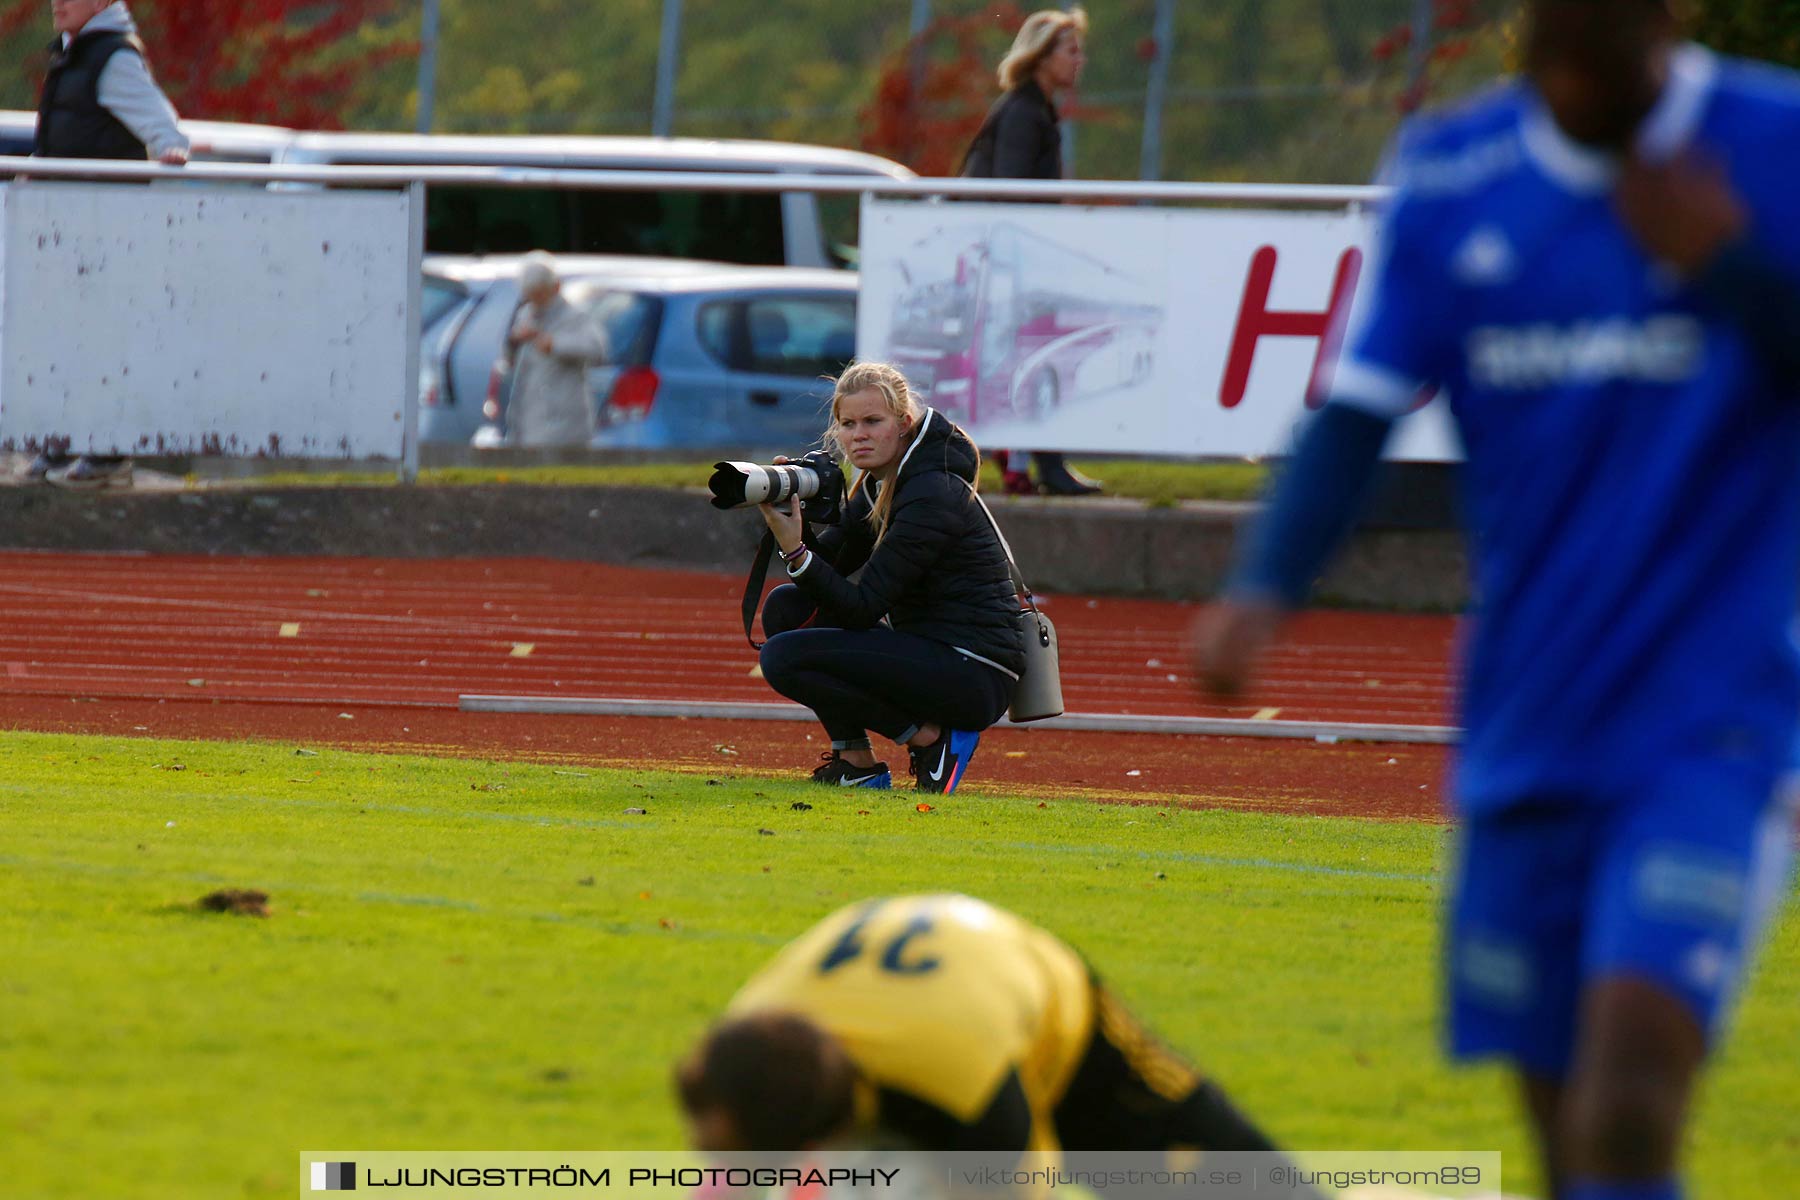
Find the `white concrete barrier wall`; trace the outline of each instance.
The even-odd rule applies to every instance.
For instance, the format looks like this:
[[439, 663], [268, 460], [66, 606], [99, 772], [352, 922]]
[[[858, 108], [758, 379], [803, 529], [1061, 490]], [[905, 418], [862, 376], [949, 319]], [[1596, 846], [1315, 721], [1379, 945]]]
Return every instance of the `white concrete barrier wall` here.
[[409, 196], [402, 192], [279, 192], [233, 184], [136, 185], [38, 181], [0, 188], [0, 449], [25, 449], [66, 438], [75, 451], [341, 458], [401, 457], [410, 378]]
[[[928, 401], [964, 425], [985, 446], [1180, 456], [1265, 456], [1286, 453], [1310, 396], [1328, 382], [1340, 335], [1372, 288], [1374, 217], [1366, 211], [1319, 212], [966, 203], [948, 204], [876, 199], [863, 204], [858, 354], [896, 362]], [[1459, 452], [1443, 400], [1437, 398], [1403, 425], [1389, 456], [1418, 461], [1453, 461]]]

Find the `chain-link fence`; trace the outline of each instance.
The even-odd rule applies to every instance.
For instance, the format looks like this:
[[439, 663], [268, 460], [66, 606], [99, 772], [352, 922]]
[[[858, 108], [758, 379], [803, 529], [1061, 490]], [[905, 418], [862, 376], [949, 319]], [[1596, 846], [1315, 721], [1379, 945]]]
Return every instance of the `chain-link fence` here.
[[[155, 65], [188, 117], [458, 132], [625, 134], [766, 138], [872, 150], [932, 175], [949, 172], [997, 90], [993, 70], [1031, 9], [1065, 0], [410, 0], [285, 0], [262, 14], [196, 19], [186, 0], [132, 0]], [[1088, 178], [1358, 182], [1366, 179], [1399, 119], [1418, 99], [1440, 100], [1491, 79], [1505, 68], [1514, 0], [1091, 0], [1087, 70], [1066, 109], [1073, 173]], [[48, 14], [21, 8], [0, 29], [0, 107], [32, 108], [47, 53]], [[286, 49], [276, 55], [259, 20], [281, 26]], [[305, 40], [321, 27], [333, 31], [320, 45]]]
[[[442, 5], [432, 128], [438, 131], [623, 133], [782, 139], [869, 149], [940, 174], [996, 92], [994, 71], [1021, 19], [1037, 5], [975, 0], [859, 0], [858, 4], [711, 0], [523, 0], [504, 14], [489, 0], [435, 0]], [[1365, 180], [1398, 119], [1418, 101], [1462, 92], [1504, 69], [1510, 0], [1098, 0], [1089, 9], [1088, 65], [1070, 111], [1074, 172], [1084, 177], [1346, 182]], [[411, 127], [418, 93], [395, 78], [381, 101], [354, 115], [356, 125]]]

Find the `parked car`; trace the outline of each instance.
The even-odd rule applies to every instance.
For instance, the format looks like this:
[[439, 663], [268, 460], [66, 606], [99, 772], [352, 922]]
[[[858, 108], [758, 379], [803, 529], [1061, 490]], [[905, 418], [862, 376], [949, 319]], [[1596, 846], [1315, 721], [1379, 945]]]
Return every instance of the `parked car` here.
[[[178, 126], [190, 140], [192, 161], [252, 163], [270, 163], [296, 135], [293, 130], [281, 127], [243, 123], [190, 120], [182, 119]], [[0, 110], [0, 154], [29, 156], [34, 149], [37, 112], [25, 110]]]
[[[593, 312], [606, 332], [613, 353], [589, 374], [599, 430], [592, 443], [598, 447], [656, 448], [730, 446], [798, 447], [819, 438], [831, 389], [827, 378], [855, 357], [856, 276], [848, 272], [622, 257], [565, 256], [559, 260], [567, 298]], [[473, 259], [431, 257], [426, 263], [427, 293], [443, 299], [435, 322], [426, 330], [421, 373], [421, 439], [427, 441], [468, 442], [488, 423], [503, 426], [510, 382], [495, 370], [518, 303], [516, 256]]]
[[[699, 192], [670, 189], [616, 190], [432, 186], [427, 193], [426, 248], [431, 253], [469, 255], [518, 253], [542, 248], [557, 253], [666, 256], [765, 265], [829, 267], [853, 264], [858, 198], [853, 195], [822, 197], [809, 192]], [[789, 143], [681, 138], [417, 135], [413, 134], [305, 133], [284, 146], [279, 162], [376, 166], [481, 166], [612, 169], [669, 173], [726, 172], [911, 179], [914, 173], [898, 163], [867, 153]]]
[[423, 441], [467, 442], [481, 423], [481, 403], [486, 383], [464, 396], [450, 367], [450, 353], [462, 328], [488, 288], [506, 272], [494, 264], [473, 264], [474, 269], [465, 269], [459, 264], [426, 268], [422, 277], [420, 322], [421, 340], [419, 392], [420, 412], [420, 436]]
[[[422, 441], [467, 444], [485, 424], [504, 428], [504, 407], [510, 382], [498, 373], [506, 335], [519, 305], [517, 281], [519, 255], [483, 257], [431, 256], [426, 259], [422, 282], [420, 408]], [[715, 268], [715, 264], [618, 256], [562, 256], [558, 261], [567, 281], [605, 277], [641, 279], [650, 276]]]

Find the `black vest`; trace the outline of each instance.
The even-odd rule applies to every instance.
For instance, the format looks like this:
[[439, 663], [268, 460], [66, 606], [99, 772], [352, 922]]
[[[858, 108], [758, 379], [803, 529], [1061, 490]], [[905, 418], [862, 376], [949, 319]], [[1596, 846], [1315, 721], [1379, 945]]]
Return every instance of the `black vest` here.
[[77, 35], [65, 50], [58, 40], [52, 47], [52, 58], [40, 100], [35, 152], [39, 157], [147, 160], [147, 148], [129, 129], [98, 102], [100, 75], [114, 54], [124, 51], [143, 55], [144, 47], [136, 36], [115, 31]]

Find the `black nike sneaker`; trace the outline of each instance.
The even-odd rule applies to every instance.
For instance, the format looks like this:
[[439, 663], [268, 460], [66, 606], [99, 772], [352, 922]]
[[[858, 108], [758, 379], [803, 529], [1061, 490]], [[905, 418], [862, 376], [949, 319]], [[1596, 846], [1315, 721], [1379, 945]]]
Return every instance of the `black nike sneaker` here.
[[879, 790], [891, 789], [892, 778], [888, 765], [879, 762], [870, 767], [857, 767], [833, 751], [824, 756], [825, 761], [813, 771], [811, 777], [813, 782], [828, 786], [869, 788]]
[[944, 730], [936, 744], [921, 748], [908, 748], [916, 790], [930, 793], [949, 794], [955, 790], [979, 742], [980, 734], [972, 731]]

